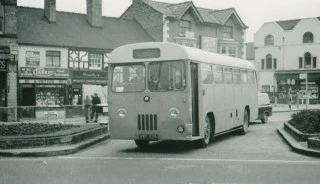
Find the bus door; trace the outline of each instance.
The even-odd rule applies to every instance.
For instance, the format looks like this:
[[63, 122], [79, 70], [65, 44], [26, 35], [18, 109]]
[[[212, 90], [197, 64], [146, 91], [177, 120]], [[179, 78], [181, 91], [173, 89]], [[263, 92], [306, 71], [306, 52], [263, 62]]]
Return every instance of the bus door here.
[[232, 68], [226, 67], [224, 67], [224, 72], [225, 90], [225, 106], [225, 128], [226, 130], [230, 129], [234, 127], [234, 119], [235, 115], [234, 106], [234, 91]]
[[191, 87], [192, 95], [191, 93], [192, 99], [192, 136], [199, 136], [199, 108], [198, 87], [198, 64], [194, 63], [190, 63], [191, 77]]

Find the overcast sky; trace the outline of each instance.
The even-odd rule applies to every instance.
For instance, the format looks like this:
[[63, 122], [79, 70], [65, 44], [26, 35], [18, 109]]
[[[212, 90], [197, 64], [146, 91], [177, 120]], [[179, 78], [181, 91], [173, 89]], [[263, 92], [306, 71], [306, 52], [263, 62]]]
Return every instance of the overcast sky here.
[[[295, 19], [313, 17], [320, 17], [320, 0], [193, 0], [194, 6], [212, 9], [218, 9], [235, 8], [243, 22], [249, 27], [246, 34], [247, 42], [253, 42], [253, 36], [265, 22]], [[103, 10], [103, 16], [118, 17], [129, 7], [133, 0], [102, 0]], [[56, 0], [57, 11], [62, 11], [82, 13], [86, 13], [86, 0]], [[18, 0], [18, 6], [23, 6], [43, 8], [44, 6], [44, 0]], [[179, 3], [191, 0], [155, 0], [157, 1], [173, 3]]]

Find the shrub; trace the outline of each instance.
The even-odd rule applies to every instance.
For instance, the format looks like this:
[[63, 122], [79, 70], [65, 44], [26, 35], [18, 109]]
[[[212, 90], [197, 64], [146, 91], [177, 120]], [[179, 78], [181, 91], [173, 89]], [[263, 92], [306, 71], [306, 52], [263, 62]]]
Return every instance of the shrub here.
[[291, 115], [292, 119], [287, 122], [292, 125], [294, 127], [299, 130], [303, 133], [320, 133], [320, 110], [304, 110], [299, 112]]
[[55, 124], [35, 123], [19, 123], [17, 124], [0, 124], [0, 136], [8, 136], [27, 135], [37, 135], [44, 134], [53, 133], [64, 130], [70, 129], [76, 127], [80, 127], [75, 125], [61, 124]]

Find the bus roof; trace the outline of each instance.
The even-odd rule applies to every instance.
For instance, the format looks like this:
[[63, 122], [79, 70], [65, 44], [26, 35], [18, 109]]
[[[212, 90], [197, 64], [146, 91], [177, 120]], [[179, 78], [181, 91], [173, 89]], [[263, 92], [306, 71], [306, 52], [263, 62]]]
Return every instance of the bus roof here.
[[[189, 47], [184, 46], [172, 43], [158, 42], [147, 42], [141, 43], [132, 44], [121, 46], [113, 50], [109, 58], [109, 64], [116, 63], [139, 62], [154, 61], [177, 60], [193, 60], [195, 61], [227, 66], [239, 68], [243, 68], [255, 70], [254, 64], [249, 61], [237, 58], [226, 56], [219, 54], [210, 52], [195, 48]], [[138, 59], [133, 58], [133, 51], [141, 49], [160, 49], [160, 56], [156, 58], [152, 58]]]

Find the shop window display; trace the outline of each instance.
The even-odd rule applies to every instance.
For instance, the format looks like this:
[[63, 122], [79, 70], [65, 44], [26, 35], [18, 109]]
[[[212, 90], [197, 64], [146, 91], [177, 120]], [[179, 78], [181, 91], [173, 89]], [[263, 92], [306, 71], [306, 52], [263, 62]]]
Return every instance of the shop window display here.
[[39, 106], [62, 105], [64, 104], [64, 89], [63, 85], [39, 85], [37, 86], [36, 87], [36, 105]]

